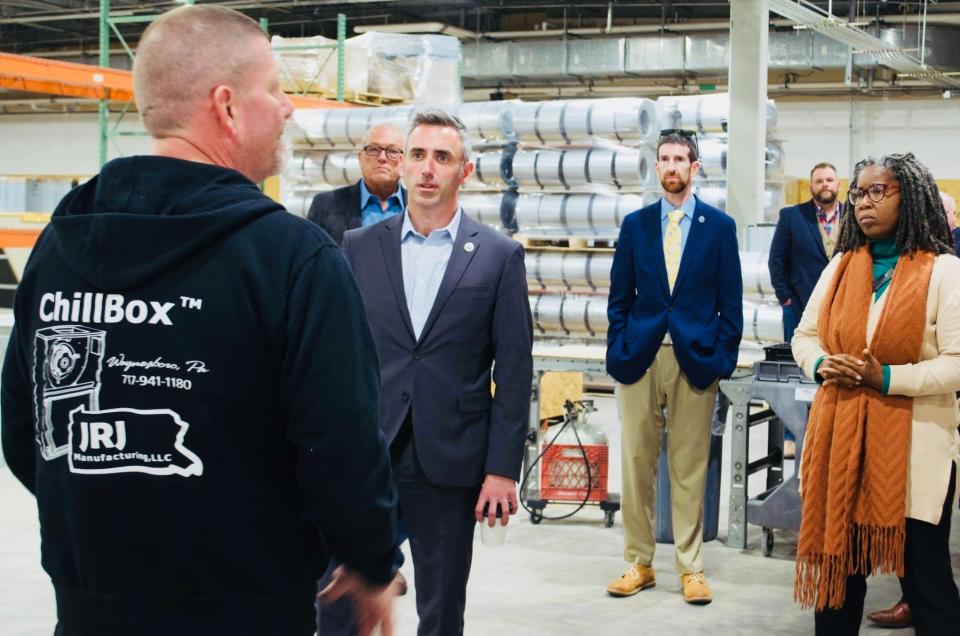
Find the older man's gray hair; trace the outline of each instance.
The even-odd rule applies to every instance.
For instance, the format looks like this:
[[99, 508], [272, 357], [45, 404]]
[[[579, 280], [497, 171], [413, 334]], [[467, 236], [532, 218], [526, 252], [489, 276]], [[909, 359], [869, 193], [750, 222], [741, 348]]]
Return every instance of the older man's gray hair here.
[[463, 161], [470, 161], [472, 154], [472, 144], [465, 126], [461, 120], [456, 116], [438, 108], [430, 108], [416, 112], [411, 122], [407, 137], [417, 127], [422, 125], [446, 127], [452, 128], [456, 130], [461, 141], [463, 149]]

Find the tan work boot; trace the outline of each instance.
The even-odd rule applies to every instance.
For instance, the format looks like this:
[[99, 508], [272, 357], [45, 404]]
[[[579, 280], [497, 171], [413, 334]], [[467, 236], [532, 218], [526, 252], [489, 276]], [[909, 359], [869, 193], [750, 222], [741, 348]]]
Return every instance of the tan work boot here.
[[618, 597], [624, 597], [633, 595], [642, 590], [655, 586], [655, 576], [653, 567], [635, 564], [628, 567], [622, 576], [610, 583], [607, 587], [607, 591], [610, 595]]
[[681, 575], [681, 582], [684, 599], [687, 603], [701, 605], [709, 604], [712, 600], [711, 591], [705, 579], [704, 573], [702, 572], [688, 573]]

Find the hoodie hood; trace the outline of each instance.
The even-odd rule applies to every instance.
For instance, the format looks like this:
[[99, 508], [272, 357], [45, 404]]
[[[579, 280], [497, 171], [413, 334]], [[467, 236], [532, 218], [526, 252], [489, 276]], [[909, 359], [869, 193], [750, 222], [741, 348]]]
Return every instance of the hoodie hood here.
[[159, 156], [138, 156], [116, 159], [106, 164], [98, 175], [69, 193], [56, 208], [46, 234], [70, 269], [94, 287], [120, 290], [138, 286], [183, 263], [265, 215], [285, 211], [282, 206], [261, 193], [254, 183], [233, 169]]

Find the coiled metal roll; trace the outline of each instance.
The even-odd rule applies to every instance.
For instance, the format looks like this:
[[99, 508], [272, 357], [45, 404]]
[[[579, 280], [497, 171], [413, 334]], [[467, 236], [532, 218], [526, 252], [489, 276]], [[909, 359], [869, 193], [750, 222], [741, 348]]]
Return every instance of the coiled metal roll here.
[[630, 194], [522, 194], [516, 200], [516, 224], [520, 232], [552, 232], [579, 235], [616, 235], [624, 216], [656, 201], [659, 197], [659, 193], [646, 193], [642, 195]]
[[313, 151], [306, 153], [296, 153], [288, 163], [283, 174], [292, 181], [303, 184], [340, 186], [354, 184], [361, 178], [359, 159], [356, 152], [348, 151]]
[[586, 142], [599, 138], [628, 143], [655, 143], [661, 126], [658, 106], [653, 100], [638, 98], [607, 98], [594, 99], [561, 100], [519, 103], [513, 117], [513, 126], [518, 139], [531, 143], [548, 144], [570, 144]]
[[[656, 101], [662, 106], [666, 107], [663, 117], [664, 123], [663, 128], [682, 128], [696, 131], [700, 133], [727, 133], [730, 108], [728, 92], [709, 95], [673, 96], [662, 96]], [[766, 128], [768, 132], [775, 131], [777, 122], [777, 113], [774, 101], [768, 100], [766, 110]]]
[[498, 193], [474, 193], [462, 192], [459, 197], [459, 202], [464, 212], [480, 223], [487, 225], [499, 230], [503, 225], [501, 217], [501, 208], [503, 196]]
[[613, 253], [596, 251], [578, 252], [569, 250], [547, 251], [536, 251], [530, 250], [525, 253], [525, 265], [528, 283], [531, 288], [554, 288], [558, 287], [575, 288], [607, 289], [610, 285], [610, 273], [613, 257]]
[[518, 150], [512, 161], [513, 178], [520, 186], [534, 188], [574, 189], [586, 186], [608, 186], [620, 189], [654, 189], [658, 185], [655, 169], [655, 152], [648, 147], [632, 148], [620, 148], [613, 150], [604, 148], [559, 150]]
[[504, 143], [515, 140], [513, 121], [514, 113], [520, 101], [516, 100], [506, 100], [502, 101], [463, 103], [457, 109], [457, 113], [470, 135], [473, 143]]

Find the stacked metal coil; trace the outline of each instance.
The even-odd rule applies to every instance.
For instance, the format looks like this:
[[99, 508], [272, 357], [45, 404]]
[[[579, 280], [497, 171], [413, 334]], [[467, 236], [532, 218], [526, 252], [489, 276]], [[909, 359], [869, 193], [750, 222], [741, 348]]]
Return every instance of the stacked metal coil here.
[[597, 139], [605, 139], [624, 144], [652, 144], [656, 142], [661, 127], [660, 108], [653, 100], [637, 98], [610, 98], [606, 99], [578, 99], [520, 103], [513, 114], [513, 125], [517, 138], [524, 142], [545, 145], [588, 143]]

